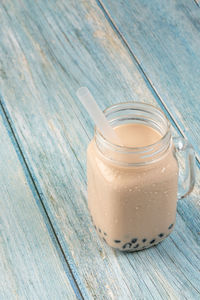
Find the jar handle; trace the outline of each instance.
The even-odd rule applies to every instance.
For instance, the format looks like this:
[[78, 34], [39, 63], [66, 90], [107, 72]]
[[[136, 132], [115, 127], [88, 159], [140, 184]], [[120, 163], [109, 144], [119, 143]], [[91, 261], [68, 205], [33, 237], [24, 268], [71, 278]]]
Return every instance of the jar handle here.
[[[184, 153], [185, 163], [184, 169], [185, 169], [184, 173], [183, 178], [179, 179], [178, 187], [178, 200], [182, 199], [191, 193], [194, 187], [195, 183], [195, 176], [196, 178], [195, 171], [195, 154], [194, 150], [192, 146], [185, 138], [179, 137], [174, 137], [173, 140], [174, 145], [176, 149], [177, 153]], [[180, 167], [180, 162], [179, 164], [179, 169]], [[179, 174], [179, 178], [180, 178], [180, 172]]]

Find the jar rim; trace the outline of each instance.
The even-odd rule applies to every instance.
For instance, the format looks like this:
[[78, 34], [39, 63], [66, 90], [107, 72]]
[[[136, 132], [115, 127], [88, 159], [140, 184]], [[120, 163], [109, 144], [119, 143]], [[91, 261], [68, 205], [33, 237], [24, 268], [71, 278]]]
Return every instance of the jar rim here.
[[145, 152], [149, 149], [158, 145], [164, 141], [166, 139], [170, 132], [170, 123], [163, 111], [159, 108], [155, 107], [154, 105], [143, 102], [121, 102], [116, 104], [107, 107], [103, 112], [105, 116], [111, 109], [111, 113], [113, 109], [125, 105], [135, 106], [135, 108], [139, 105], [141, 109], [144, 108], [149, 108], [154, 109], [155, 112], [159, 112], [164, 119], [164, 120], [166, 124], [166, 129], [164, 133], [161, 138], [160, 138], [154, 143], [150, 144], [146, 146], [138, 147], [133, 147], [120, 145], [113, 143], [107, 139], [106, 138], [98, 129], [96, 125], [94, 130], [96, 138], [96, 135], [99, 135], [103, 141], [105, 143], [109, 146], [115, 148], [116, 151], [121, 152], [131, 153], [134, 152]]

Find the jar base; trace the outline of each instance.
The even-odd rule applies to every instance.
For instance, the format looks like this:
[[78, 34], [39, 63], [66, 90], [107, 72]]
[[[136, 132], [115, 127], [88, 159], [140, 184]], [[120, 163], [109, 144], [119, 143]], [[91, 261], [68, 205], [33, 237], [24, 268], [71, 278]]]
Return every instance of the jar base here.
[[94, 227], [95, 228], [98, 235], [106, 244], [112, 248], [120, 251], [129, 253], [130, 252], [134, 252], [144, 250], [157, 245], [158, 244], [168, 237], [172, 232], [174, 228], [175, 222], [175, 221], [168, 226], [163, 232], [159, 232], [155, 235], [149, 238], [150, 237], [133, 237], [132, 239], [128, 240], [118, 239], [114, 239], [110, 236], [109, 235], [107, 231], [106, 233], [102, 227], [100, 228], [97, 224], [96, 226], [93, 219], [91, 215], [91, 219]]

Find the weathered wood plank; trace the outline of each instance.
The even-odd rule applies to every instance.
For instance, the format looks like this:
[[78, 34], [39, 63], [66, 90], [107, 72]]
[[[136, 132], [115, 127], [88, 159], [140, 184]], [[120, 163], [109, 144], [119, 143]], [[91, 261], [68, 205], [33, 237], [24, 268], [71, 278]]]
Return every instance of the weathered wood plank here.
[[128, 0], [124, 2], [117, 1], [99, 0], [99, 1], [122, 36], [141, 67], [152, 87], [158, 95], [157, 101], [162, 103], [166, 108], [181, 131], [191, 142], [195, 148], [199, 159], [200, 159], [200, 138], [199, 131], [200, 117], [199, 113], [200, 105], [200, 100], [199, 96], [200, 92], [199, 78], [200, 74], [200, 11], [194, 1], [183, 1], [175, 0], [165, 1], [155, 0], [151, 1], [145, 0], [141, 1], [137, 0], [132, 1]]
[[[84, 283], [79, 287], [84, 295], [87, 291], [90, 299], [159, 299], [191, 299], [199, 296], [199, 279], [198, 275], [199, 261], [199, 238], [197, 233], [199, 226], [199, 209], [198, 196], [200, 176], [198, 172], [198, 183], [192, 196], [180, 202], [176, 228], [172, 236], [157, 247], [135, 254], [123, 254], [112, 250], [98, 239], [90, 221], [87, 209], [86, 192], [85, 157], [86, 146], [93, 133], [92, 124], [76, 99], [75, 92], [80, 85], [87, 85], [93, 92], [102, 108], [117, 102], [132, 99], [156, 104], [153, 94], [138, 67], [109, 24], [95, 1], [59, 1], [26, 1], [8, 0], [2, 2], [0, 34], [2, 43], [0, 49], [1, 53], [3, 76], [0, 81], [5, 100], [3, 104], [26, 160], [34, 178], [65, 254], [73, 269], [76, 280]], [[194, 219], [189, 218], [193, 215]]]
[[197, 6], [200, 7], [200, 1], [198, 0], [194, 0]]
[[39, 201], [28, 174], [25, 175], [18, 156], [9, 137], [3, 122], [0, 110], [0, 130], [1, 134], [0, 161], [0, 258], [0, 299], [4, 300], [19, 299], [77, 299], [70, 283], [66, 272], [71, 276], [67, 270], [67, 265], [63, 258], [47, 219], [45, 215], [41, 216], [42, 207], [38, 208]]

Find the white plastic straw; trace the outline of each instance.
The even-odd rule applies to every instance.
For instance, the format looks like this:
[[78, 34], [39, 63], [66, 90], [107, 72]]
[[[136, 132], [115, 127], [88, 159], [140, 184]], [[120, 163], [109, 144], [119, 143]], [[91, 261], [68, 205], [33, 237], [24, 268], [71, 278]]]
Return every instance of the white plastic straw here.
[[95, 100], [90, 92], [87, 87], [82, 87], [78, 89], [76, 93], [79, 99], [86, 109], [96, 125], [98, 129], [105, 138], [112, 143], [120, 145], [120, 140], [114, 130], [109, 123], [106, 118], [102, 111], [100, 109]]

